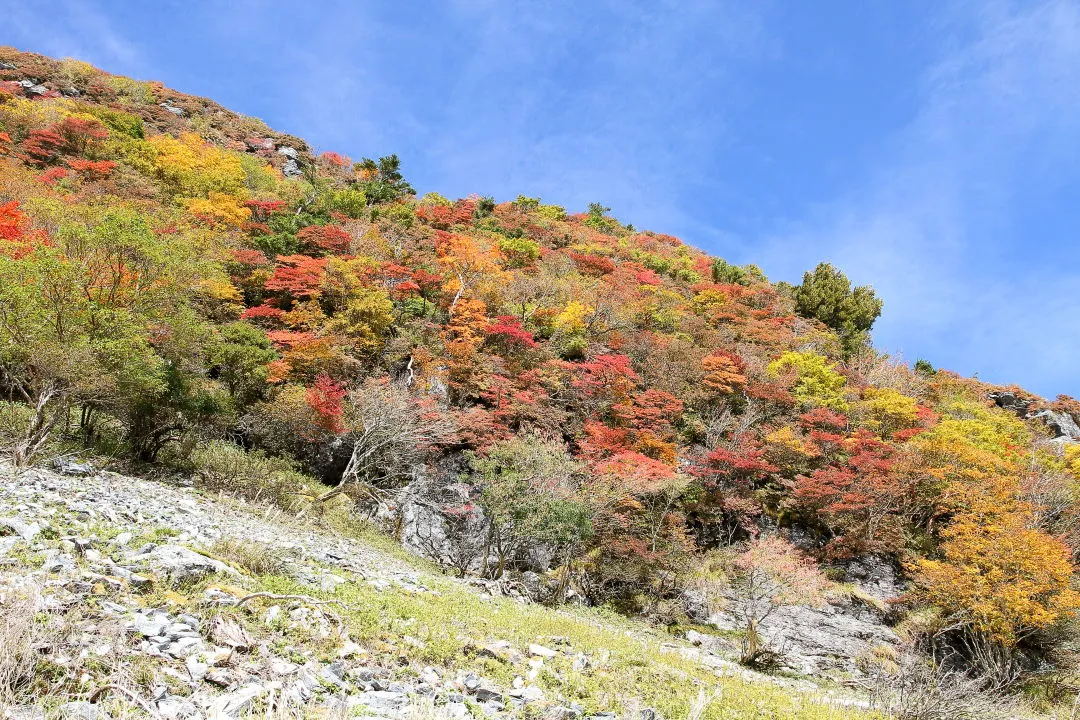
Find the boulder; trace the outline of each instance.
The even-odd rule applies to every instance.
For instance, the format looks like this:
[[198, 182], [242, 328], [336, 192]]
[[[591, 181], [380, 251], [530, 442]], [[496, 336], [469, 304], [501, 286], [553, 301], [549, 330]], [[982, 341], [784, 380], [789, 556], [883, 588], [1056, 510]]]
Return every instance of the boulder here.
[[1026, 416], [1032, 403], [1029, 400], [1018, 397], [1015, 392], [1003, 390], [1001, 391], [989, 392], [988, 396], [995, 404], [1002, 408], [1013, 412], [1020, 417]]
[[1029, 416], [1034, 419], [1040, 419], [1054, 432], [1056, 438], [1064, 438], [1072, 440], [1080, 440], [1080, 426], [1074, 418], [1068, 413], [1046, 409], [1035, 413]]
[[219, 572], [233, 574], [237, 574], [233, 568], [215, 559], [207, 557], [180, 545], [168, 544], [154, 547], [149, 552], [137, 555], [132, 558], [139, 568], [167, 578], [174, 584], [195, 582], [209, 575]]
[[301, 169], [297, 160], [291, 158], [286, 160], [282, 167], [282, 173], [287, 177], [297, 177], [303, 174]]
[[[0, 517], [0, 528], [5, 528], [11, 531], [27, 542], [31, 542], [40, 533], [41, 528], [37, 523], [25, 522], [17, 518], [7, 517]], [[8, 533], [0, 533], [1, 535]]]
[[70, 458], [61, 456], [53, 459], [52, 464], [54, 468], [58, 472], [65, 475], [76, 476], [88, 476], [94, 474], [94, 467], [89, 463], [81, 463]]

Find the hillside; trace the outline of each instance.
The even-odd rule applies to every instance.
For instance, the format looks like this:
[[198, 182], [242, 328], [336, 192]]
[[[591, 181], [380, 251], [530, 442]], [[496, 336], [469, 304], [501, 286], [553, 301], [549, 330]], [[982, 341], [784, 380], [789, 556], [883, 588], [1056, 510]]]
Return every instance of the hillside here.
[[[198, 98], [67, 61], [0, 48], [0, 440], [20, 473], [57, 457], [78, 456], [127, 475], [188, 479], [219, 503], [250, 502], [328, 532], [377, 527], [450, 573], [486, 587], [511, 587], [534, 603], [497, 618], [516, 650], [542, 638], [566, 605], [600, 609], [610, 636], [589, 641], [615, 652], [618, 623], [723, 650], [749, 668], [764, 708], [782, 698], [761, 672], [796, 674], [857, 685], [913, 686], [939, 704], [951, 693], [1002, 707], [1016, 697], [1045, 710], [1073, 702], [1077, 553], [1080, 549], [1080, 402], [1064, 396], [1052, 401], [875, 352], [869, 335], [883, 302], [828, 264], [809, 271], [799, 286], [770, 282], [761, 268], [728, 264], [674, 237], [625, 225], [598, 202], [578, 214], [534, 198], [416, 196], [396, 155], [353, 162]], [[655, 692], [647, 673], [625, 670], [626, 688], [576, 686], [588, 713]], [[730, 710], [720, 694], [702, 699], [703, 717], [841, 717], [793, 710]], [[460, 647], [402, 653], [405, 668], [457, 671]], [[274, 570], [242, 589], [296, 589], [297, 575]], [[682, 691], [643, 704], [689, 713], [693, 698]], [[344, 603], [376, 602], [349, 584], [320, 590]], [[404, 604], [414, 618], [455, 609], [435, 601]], [[187, 604], [156, 584], [140, 602]], [[350, 631], [370, 644], [379, 625], [361, 617]], [[575, 681], [560, 671], [550, 688], [570, 699]], [[701, 678], [675, 664], [663, 677]], [[205, 551], [212, 537], [185, 538]]]
[[[31, 644], [50, 672], [26, 673], [34, 710], [58, 717], [86, 717], [87, 703], [98, 706], [98, 716], [149, 709], [158, 717], [279, 717], [487, 717], [527, 712], [532, 716], [605, 718], [604, 712], [633, 717], [648, 709], [665, 717], [682, 717], [706, 700], [723, 702], [709, 716], [859, 719], [876, 717], [857, 708], [850, 692], [823, 690], [805, 681], [770, 677], [743, 670], [728, 657], [704, 650], [641, 623], [582, 608], [549, 609], [504, 596], [497, 584], [452, 580], [362, 531], [327, 533], [314, 524], [270, 516], [261, 508], [198, 494], [180, 485], [156, 483], [105, 472], [75, 478], [37, 469], [13, 479], [8, 466], [1, 468], [0, 501], [16, 515], [0, 518], [0, 526], [18, 531], [0, 539], [0, 599], [18, 598], [0, 620], [0, 663]], [[4, 706], [15, 717], [38, 717], [27, 707]], [[33, 602], [49, 620], [33, 623]], [[18, 589], [32, 588], [30, 604]]]

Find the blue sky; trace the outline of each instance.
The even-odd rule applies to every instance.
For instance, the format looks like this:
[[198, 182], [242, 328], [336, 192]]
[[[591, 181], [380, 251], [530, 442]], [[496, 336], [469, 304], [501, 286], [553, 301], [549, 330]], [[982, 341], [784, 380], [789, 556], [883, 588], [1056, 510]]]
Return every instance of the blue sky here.
[[771, 278], [796, 281], [820, 260], [834, 261], [856, 282], [873, 284], [886, 303], [874, 340], [885, 350], [995, 382], [1015, 382], [1047, 396], [1080, 390], [1080, 0], [859, 2], [606, 0], [531, 2], [460, 0], [446, 2], [191, 0], [0, 0], [0, 43], [57, 56], [76, 56], [107, 69], [209, 97], [326, 149], [359, 158], [397, 152], [414, 187], [456, 197], [478, 192], [507, 200], [524, 193], [575, 209], [600, 200], [625, 222], [671, 234], [735, 262], [760, 264]]

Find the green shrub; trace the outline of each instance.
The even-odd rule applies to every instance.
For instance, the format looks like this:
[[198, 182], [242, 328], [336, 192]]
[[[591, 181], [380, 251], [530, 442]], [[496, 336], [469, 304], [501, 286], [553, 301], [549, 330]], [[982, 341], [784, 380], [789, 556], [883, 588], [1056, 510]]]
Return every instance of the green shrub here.
[[250, 500], [266, 500], [287, 509], [293, 509], [302, 503], [302, 499], [315, 481], [297, 470], [295, 463], [288, 459], [268, 456], [261, 451], [247, 451], [229, 442], [217, 440], [201, 444], [192, 452], [190, 460], [191, 469], [196, 475], [199, 486], [208, 490], [225, 492]]

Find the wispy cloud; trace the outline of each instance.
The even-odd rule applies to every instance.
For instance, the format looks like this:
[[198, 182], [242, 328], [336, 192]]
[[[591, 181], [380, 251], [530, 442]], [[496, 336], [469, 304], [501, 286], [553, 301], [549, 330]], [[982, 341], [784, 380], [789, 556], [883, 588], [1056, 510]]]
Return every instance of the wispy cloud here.
[[1080, 179], [1075, 167], [1080, 136], [1080, 6], [1066, 0], [1033, 3], [955, 4], [941, 18], [938, 41], [948, 49], [926, 75], [917, 118], [881, 151], [880, 161], [861, 185], [776, 234], [767, 245], [765, 267], [790, 278], [820, 259], [835, 261], [859, 282], [872, 282], [887, 302], [876, 335], [885, 346], [1000, 382], [1025, 381], [1041, 392], [1080, 392], [1080, 274], [1062, 268], [1077, 268], [1076, 227], [1042, 227], [1030, 209], [1062, 192], [1063, 184]]
[[70, 56], [79, 58], [116, 72], [136, 72], [142, 58], [137, 46], [117, 30], [109, 16], [93, 0], [70, 0], [60, 3], [48, 2], [21, 2], [17, 0], [1, 0], [0, 14], [14, 31], [14, 35], [24, 38], [32, 38], [34, 46], [22, 48], [60, 57]]

